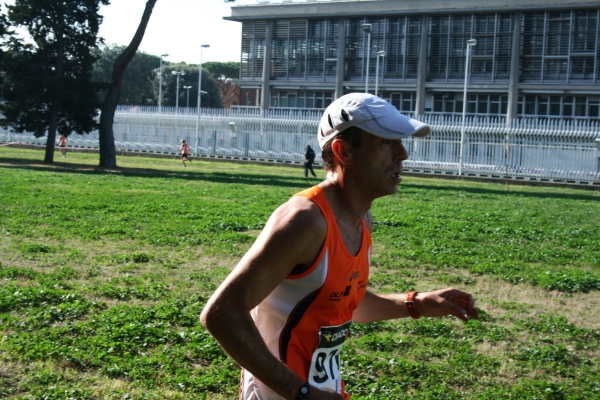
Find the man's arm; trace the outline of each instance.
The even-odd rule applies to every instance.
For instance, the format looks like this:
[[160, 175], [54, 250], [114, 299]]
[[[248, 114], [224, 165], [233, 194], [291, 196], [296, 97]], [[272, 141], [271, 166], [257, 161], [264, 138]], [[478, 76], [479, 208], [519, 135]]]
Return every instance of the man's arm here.
[[[475, 301], [471, 294], [452, 288], [429, 292], [421, 292], [414, 298], [414, 302], [417, 312], [421, 315], [427, 317], [437, 317], [449, 315], [453, 315], [462, 320], [467, 321], [469, 317], [474, 318], [478, 318], [478, 312], [475, 306]], [[368, 323], [391, 319], [409, 317], [408, 310], [404, 302], [407, 296], [406, 294], [377, 294], [367, 291], [353, 315], [353, 321], [359, 323]]]
[[[294, 197], [274, 212], [254, 244], [209, 300], [201, 315], [201, 322], [233, 359], [285, 399], [297, 399], [300, 387], [306, 382], [270, 353], [250, 316], [250, 311], [274, 290], [298, 264], [310, 266], [317, 258], [323, 245], [327, 231], [327, 224], [318, 207], [308, 199], [301, 197]], [[313, 387], [304, 399], [342, 399], [341, 395], [323, 392]]]
[[[478, 319], [478, 312], [475, 306], [475, 300], [471, 294], [452, 288], [448, 288], [430, 292], [421, 292], [413, 299], [417, 311], [420, 315], [428, 317], [437, 317], [449, 315], [453, 315], [466, 322], [469, 317]], [[353, 314], [353, 321], [357, 323], [368, 323], [399, 318], [404, 318], [410, 315], [405, 304], [407, 294], [377, 294], [367, 291]], [[369, 210], [365, 215], [368, 231], [373, 232], [372, 215]]]

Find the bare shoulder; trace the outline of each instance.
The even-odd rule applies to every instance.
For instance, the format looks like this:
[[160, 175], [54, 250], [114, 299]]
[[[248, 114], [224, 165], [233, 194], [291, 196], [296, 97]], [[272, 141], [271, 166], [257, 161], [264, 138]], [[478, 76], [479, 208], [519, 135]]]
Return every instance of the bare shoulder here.
[[[327, 222], [320, 209], [315, 203], [302, 196], [294, 196], [274, 211], [249, 253], [250, 256], [255, 255], [260, 258], [277, 260], [277, 269], [283, 269], [286, 275], [299, 265], [311, 265], [317, 257], [325, 241], [327, 233]], [[269, 260], [264, 264], [270, 264]]]
[[305, 234], [312, 237], [321, 236], [324, 238], [327, 232], [327, 223], [318, 205], [306, 198], [301, 196], [294, 196], [289, 200], [273, 212], [265, 228], [270, 228], [277, 232], [290, 232], [298, 236], [302, 236]]

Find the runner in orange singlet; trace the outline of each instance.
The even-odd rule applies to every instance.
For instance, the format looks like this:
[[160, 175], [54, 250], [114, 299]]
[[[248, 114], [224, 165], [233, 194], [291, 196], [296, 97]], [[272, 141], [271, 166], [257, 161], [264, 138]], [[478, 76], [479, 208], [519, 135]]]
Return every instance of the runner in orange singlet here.
[[182, 152], [181, 161], [182, 159], [183, 166], [186, 167], [186, 161], [190, 161], [191, 163], [191, 160], [188, 160], [189, 151], [189, 147], [186, 143], [185, 140], [182, 140], [181, 145], [178, 150]]
[[431, 131], [429, 126], [400, 114], [394, 107], [381, 98], [366, 93], [351, 93], [336, 100], [326, 109], [319, 128], [318, 137], [328, 178], [318, 185], [295, 195], [274, 212], [254, 244], [208, 302], [201, 315], [202, 323], [224, 348], [243, 368], [239, 399], [244, 400], [341, 400], [350, 398], [339, 372], [341, 350], [353, 323], [367, 323], [389, 319], [411, 317], [415, 318], [452, 315], [464, 320], [479, 317], [472, 294], [451, 288], [430, 292], [411, 292], [407, 294], [375, 294], [367, 289], [373, 220], [369, 210], [374, 199], [395, 193], [401, 180], [402, 162], [409, 157], [401, 139], [410, 136], [425, 136]]
[[66, 145], [68, 140], [66, 136], [61, 134], [58, 140], [59, 146], [60, 147], [63, 158], [66, 158]]

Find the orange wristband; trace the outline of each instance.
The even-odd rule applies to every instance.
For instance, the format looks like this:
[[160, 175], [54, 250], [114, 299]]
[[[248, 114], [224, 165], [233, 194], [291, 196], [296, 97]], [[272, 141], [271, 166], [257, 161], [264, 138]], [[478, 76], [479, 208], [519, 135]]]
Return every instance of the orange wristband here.
[[421, 317], [417, 310], [415, 306], [414, 299], [418, 293], [418, 292], [415, 291], [407, 293], [407, 298], [405, 304], [406, 306], [410, 316], [414, 319], [418, 319]]

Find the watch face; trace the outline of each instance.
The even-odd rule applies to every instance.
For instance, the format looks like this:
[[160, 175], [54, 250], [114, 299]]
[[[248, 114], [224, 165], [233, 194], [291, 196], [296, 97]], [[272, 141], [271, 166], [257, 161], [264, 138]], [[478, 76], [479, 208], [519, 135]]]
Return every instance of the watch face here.
[[308, 387], [304, 386], [305, 387], [302, 387], [300, 391], [301, 391], [301, 394], [305, 395], [306, 393], [307, 395], [309, 390]]

